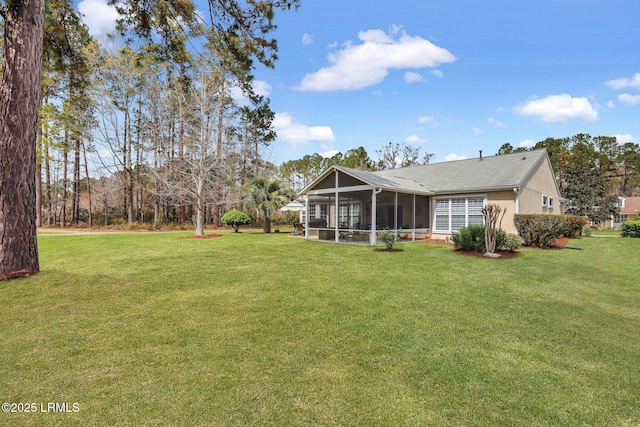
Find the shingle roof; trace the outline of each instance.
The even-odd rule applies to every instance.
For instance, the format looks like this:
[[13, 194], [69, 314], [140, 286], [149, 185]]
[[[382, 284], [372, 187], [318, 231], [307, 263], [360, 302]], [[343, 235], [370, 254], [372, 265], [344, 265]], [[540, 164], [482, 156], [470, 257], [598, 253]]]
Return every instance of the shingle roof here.
[[418, 166], [374, 172], [372, 174], [389, 179], [400, 179], [411, 180], [424, 186], [436, 193], [456, 193], [508, 189], [521, 186], [538, 163], [546, 157], [546, 149], [540, 149], [531, 151], [469, 159]]
[[433, 194], [433, 192], [423, 185], [410, 178], [391, 176], [384, 176], [375, 172], [371, 172], [339, 166], [335, 166], [336, 169], [345, 173], [346, 173], [359, 180], [375, 187], [380, 187], [386, 190], [393, 191], [406, 191], [414, 193], [427, 194]]

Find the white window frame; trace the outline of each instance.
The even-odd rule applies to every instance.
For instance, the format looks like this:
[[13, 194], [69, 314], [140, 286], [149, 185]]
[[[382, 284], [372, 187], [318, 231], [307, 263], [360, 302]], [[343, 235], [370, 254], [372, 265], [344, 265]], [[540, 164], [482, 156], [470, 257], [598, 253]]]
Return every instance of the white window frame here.
[[542, 207], [545, 208], [549, 207], [549, 197], [547, 195], [543, 194], [542, 195]]
[[339, 223], [342, 224], [342, 223], [347, 224], [347, 228], [355, 228], [355, 225], [360, 222], [362, 206], [360, 202], [350, 202], [348, 203], [340, 204], [339, 209]]
[[[434, 198], [433, 221], [434, 232], [439, 233], [451, 233], [460, 229], [453, 230], [452, 225], [453, 221], [451, 216], [454, 216], [452, 212], [452, 200], [458, 200], [463, 199], [465, 207], [464, 210], [464, 227], [469, 226], [469, 216], [476, 216], [473, 212], [469, 213], [469, 199], [482, 199], [482, 205], [484, 208], [487, 204], [487, 198], [486, 194], [472, 194], [468, 195], [464, 195], [443, 197], [438, 197]], [[448, 203], [447, 212], [438, 214], [438, 203], [443, 201], [447, 201]], [[438, 217], [441, 219], [446, 216], [447, 225], [447, 229], [438, 228]]]
[[553, 203], [553, 199], [554, 198], [550, 197], [548, 199], [548, 207], [549, 209], [553, 209], [554, 207]]
[[319, 212], [320, 210], [320, 214], [319, 218], [326, 220], [328, 222], [329, 211], [328, 204], [324, 203], [323, 204], [319, 204], [320, 207]]

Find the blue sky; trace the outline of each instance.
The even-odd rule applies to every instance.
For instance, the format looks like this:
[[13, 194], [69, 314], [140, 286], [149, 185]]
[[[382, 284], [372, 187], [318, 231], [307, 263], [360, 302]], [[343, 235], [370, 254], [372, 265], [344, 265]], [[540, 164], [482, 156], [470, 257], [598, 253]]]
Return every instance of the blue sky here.
[[[326, 155], [363, 146], [372, 158], [377, 158], [376, 151], [389, 142], [409, 143], [435, 155], [434, 162], [477, 156], [480, 149], [487, 155], [495, 154], [503, 143], [526, 147], [548, 137], [568, 137], [578, 133], [617, 136], [620, 142], [640, 142], [640, 3], [636, 0], [540, 0], [536, 1], [418, 0], [371, 0], [367, 1], [303, 0], [299, 10], [277, 15], [279, 58], [275, 69], [256, 69], [256, 88], [271, 98], [271, 107], [277, 114], [274, 126], [279, 136], [270, 149], [270, 160], [277, 164], [318, 152]], [[102, 0], [86, 0], [78, 4], [93, 32], [108, 27], [109, 15]]]

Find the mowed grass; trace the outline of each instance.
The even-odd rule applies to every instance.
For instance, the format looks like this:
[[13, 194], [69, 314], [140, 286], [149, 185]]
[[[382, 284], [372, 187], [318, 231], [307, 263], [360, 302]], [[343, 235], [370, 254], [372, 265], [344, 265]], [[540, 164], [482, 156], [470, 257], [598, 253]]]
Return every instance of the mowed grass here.
[[569, 245], [583, 250], [523, 250], [517, 259], [491, 260], [458, 255], [447, 246], [405, 243], [403, 253], [379, 253], [370, 247], [312, 242], [277, 234], [265, 235], [247, 232], [206, 240], [187, 239], [188, 233], [141, 233], [70, 236], [42, 235], [39, 240], [42, 272], [32, 278], [0, 283], [0, 398], [1, 402], [79, 403], [79, 412], [0, 413], [1, 425], [160, 425], [175, 426], [300, 425], [567, 426], [640, 426], [640, 239], [588, 238], [572, 240]]

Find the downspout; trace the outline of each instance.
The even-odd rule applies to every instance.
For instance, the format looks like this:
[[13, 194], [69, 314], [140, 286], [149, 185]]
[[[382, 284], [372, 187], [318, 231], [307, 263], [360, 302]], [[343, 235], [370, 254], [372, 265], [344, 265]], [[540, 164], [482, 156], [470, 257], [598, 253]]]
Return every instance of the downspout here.
[[339, 241], [339, 201], [340, 203], [339, 196], [339, 180], [338, 171], [336, 168], [335, 173], [335, 199], [334, 204], [335, 208], [334, 217], [334, 240], [337, 244]]
[[520, 204], [519, 195], [519, 189], [516, 187], [514, 187], [513, 190], [515, 194], [515, 214], [519, 214], [519, 202]]
[[377, 230], [376, 224], [377, 220], [376, 215], [376, 195], [382, 193], [382, 188], [374, 188], [372, 195], [372, 204], [371, 217], [372, 221], [371, 228], [370, 243], [372, 246], [376, 244], [377, 240], [377, 234], [376, 230]]

